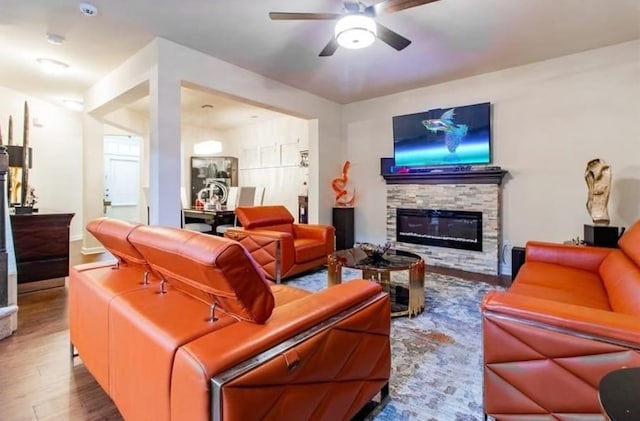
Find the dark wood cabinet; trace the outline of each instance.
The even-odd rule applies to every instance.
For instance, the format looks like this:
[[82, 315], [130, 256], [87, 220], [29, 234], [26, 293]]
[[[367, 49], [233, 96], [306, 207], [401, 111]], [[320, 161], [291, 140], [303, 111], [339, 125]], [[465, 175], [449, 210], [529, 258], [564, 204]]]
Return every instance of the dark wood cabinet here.
[[198, 193], [201, 189], [210, 188], [212, 193], [224, 199], [221, 204], [225, 204], [228, 191], [227, 188], [233, 186], [238, 186], [238, 159], [234, 157], [200, 156], [193, 156], [191, 159], [191, 190], [189, 206], [195, 206]]
[[333, 207], [332, 223], [335, 228], [336, 242], [336, 250], [340, 250], [352, 248], [354, 244], [354, 207]]
[[74, 213], [33, 213], [35, 214], [12, 215], [10, 216], [17, 268], [18, 284], [69, 276], [69, 259], [70, 223]]

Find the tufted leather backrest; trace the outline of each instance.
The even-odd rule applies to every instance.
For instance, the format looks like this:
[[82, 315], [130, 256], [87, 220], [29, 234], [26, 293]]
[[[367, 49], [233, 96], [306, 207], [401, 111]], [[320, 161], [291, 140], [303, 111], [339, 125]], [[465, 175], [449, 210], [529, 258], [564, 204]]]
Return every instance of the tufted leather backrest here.
[[275, 206], [265, 206], [243, 207], [239, 207], [235, 209], [235, 213], [243, 228], [248, 230], [260, 228], [277, 227], [276, 231], [291, 232], [294, 219], [290, 212], [283, 206], [277, 205]]
[[112, 254], [125, 263], [141, 266], [146, 270], [147, 268], [147, 263], [145, 259], [127, 240], [130, 233], [140, 225], [125, 221], [106, 217], [103, 217], [92, 220], [87, 224], [86, 229]]
[[618, 242], [619, 246], [630, 259], [634, 261], [637, 266], [640, 266], [640, 220], [638, 220], [628, 229], [625, 232], [620, 238]]
[[264, 276], [245, 248], [235, 241], [228, 239], [170, 227], [158, 227], [140, 226], [129, 235], [129, 241], [144, 257], [154, 271], [177, 288], [204, 300], [209, 303], [214, 302], [220, 305], [226, 312], [245, 320], [257, 323], [264, 323], [270, 316], [274, 306], [274, 297]]

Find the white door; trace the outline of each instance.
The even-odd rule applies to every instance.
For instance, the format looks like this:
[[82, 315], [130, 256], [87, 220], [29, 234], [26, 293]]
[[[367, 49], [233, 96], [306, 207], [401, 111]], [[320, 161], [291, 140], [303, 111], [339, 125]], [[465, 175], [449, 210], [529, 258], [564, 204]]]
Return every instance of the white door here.
[[[140, 222], [140, 194], [141, 190], [140, 181], [140, 162], [139, 157], [130, 153], [130, 148], [125, 149], [126, 153], [107, 153], [110, 152], [122, 152], [122, 141], [118, 140], [109, 142], [107, 138], [105, 148], [104, 164], [105, 171], [104, 212], [106, 216], [134, 222]], [[118, 144], [118, 148], [114, 151], [113, 143]]]

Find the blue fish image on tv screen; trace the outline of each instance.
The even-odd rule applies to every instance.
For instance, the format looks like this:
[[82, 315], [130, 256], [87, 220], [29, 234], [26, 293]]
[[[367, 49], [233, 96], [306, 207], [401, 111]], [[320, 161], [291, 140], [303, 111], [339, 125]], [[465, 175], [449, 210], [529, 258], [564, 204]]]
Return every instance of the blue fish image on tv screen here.
[[468, 126], [464, 124], [456, 124], [454, 121], [455, 109], [450, 109], [442, 114], [441, 118], [423, 120], [422, 123], [426, 129], [434, 133], [441, 131], [445, 134], [444, 140], [445, 145], [450, 153], [455, 153], [457, 148], [468, 132]]
[[394, 151], [395, 167], [427, 167], [431, 166], [485, 164], [491, 163], [490, 102], [471, 105], [431, 110], [426, 112], [393, 117]]

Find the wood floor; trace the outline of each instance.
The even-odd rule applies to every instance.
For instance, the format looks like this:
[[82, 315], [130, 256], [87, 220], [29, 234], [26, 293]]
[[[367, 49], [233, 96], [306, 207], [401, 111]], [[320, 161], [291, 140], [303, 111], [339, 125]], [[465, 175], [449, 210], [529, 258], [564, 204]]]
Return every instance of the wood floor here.
[[[12, 336], [0, 341], [0, 421], [66, 420], [73, 421], [122, 420], [114, 404], [84, 367], [80, 358], [70, 359], [68, 326], [67, 287], [60, 287], [47, 290], [22, 294], [18, 297], [19, 313], [19, 328]], [[446, 269], [429, 267], [431, 271], [503, 285], [508, 283], [508, 279]], [[71, 265], [99, 260], [112, 259], [108, 253], [83, 257], [80, 253], [80, 242], [72, 242], [70, 255]]]
[[[16, 421], [53, 420], [57, 421], [122, 420], [114, 404], [84, 367], [80, 358], [70, 359], [68, 322], [67, 287], [61, 287], [19, 295], [18, 329], [12, 336], [0, 341], [0, 421]], [[106, 254], [83, 256], [79, 253], [80, 246], [79, 242], [72, 242], [70, 260], [72, 265], [98, 260], [105, 260], [112, 257]]]

